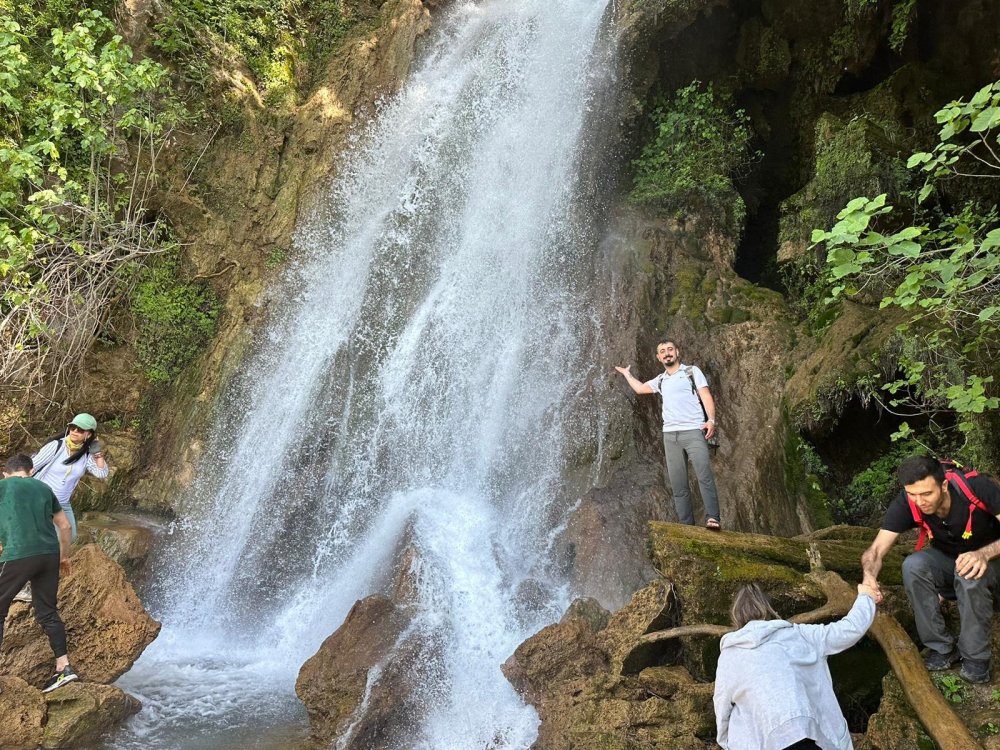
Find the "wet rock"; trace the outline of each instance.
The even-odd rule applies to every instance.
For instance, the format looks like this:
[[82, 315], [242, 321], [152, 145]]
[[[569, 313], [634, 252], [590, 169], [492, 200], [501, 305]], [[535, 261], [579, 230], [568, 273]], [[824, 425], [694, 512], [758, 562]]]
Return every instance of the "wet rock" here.
[[583, 597], [574, 600], [567, 609], [560, 622], [565, 623], [575, 620], [579, 620], [587, 624], [592, 631], [597, 632], [605, 628], [609, 622], [610, 613], [599, 604], [598, 600], [588, 597]]
[[883, 698], [878, 711], [870, 717], [866, 734], [866, 746], [872, 750], [893, 750], [900, 748], [932, 747], [933, 743], [922, 727], [916, 715], [906, 701], [899, 683], [894, 674], [890, 673], [883, 680]]
[[502, 667], [503, 673], [525, 700], [537, 707], [559, 685], [568, 681], [589, 678], [600, 672], [608, 672], [610, 658], [599, 642], [593, 630], [582, 620], [575, 619], [548, 626], [520, 645]]
[[[109, 558], [97, 545], [89, 544], [76, 549], [73, 556], [73, 572], [60, 582], [59, 611], [66, 626], [70, 660], [76, 672], [87, 682], [110, 683], [127, 671], [149, 643], [157, 636], [161, 625], [147, 614], [120, 566]], [[5, 625], [3, 649], [0, 653], [0, 673], [16, 675], [39, 687], [52, 673], [53, 657], [48, 641], [34, 619], [34, 612], [29, 604], [14, 602]]]
[[[317, 747], [328, 747], [334, 738], [340, 738], [344, 748], [390, 747], [393, 737], [402, 736], [414, 714], [408, 705], [414, 694], [414, 673], [408, 670], [419, 657], [420, 647], [415, 641], [399, 644], [400, 637], [410, 624], [410, 616], [385, 596], [374, 595], [356, 603], [341, 626], [321, 646], [317, 653], [303, 664], [296, 682], [296, 693], [305, 705], [309, 716], [312, 740]], [[363, 705], [364, 716], [355, 717]]]
[[593, 748], [702, 748], [714, 734], [711, 684], [697, 684], [681, 666], [661, 666], [664, 652], [644, 654], [648, 664], [630, 666], [629, 673], [623, 674], [623, 659], [641, 634], [675, 623], [678, 614], [671, 586], [658, 581], [638, 592], [628, 604], [605, 621], [598, 606], [579, 599], [559, 624], [550, 625], [520, 645], [502, 670], [524, 699], [536, 707], [542, 721], [535, 747], [539, 750], [561, 750]]
[[80, 518], [78, 525], [78, 545], [81, 541], [96, 543], [107, 556], [121, 566], [132, 583], [143, 580], [146, 572], [145, 564], [152, 547], [154, 536], [153, 528], [141, 519], [127, 515], [103, 513], [85, 513]]
[[608, 486], [589, 491], [573, 515], [560, 541], [559, 556], [575, 590], [586, 592], [608, 607], [619, 608], [627, 602], [633, 592], [649, 583], [656, 575], [642, 544], [648, 533], [648, 520], [666, 520], [666, 511], [670, 501], [664, 485], [662, 464], [644, 462], [633, 466], [631, 471], [619, 474]]
[[40, 690], [31, 687], [23, 680], [16, 677], [0, 677], [0, 750], [34, 750], [42, 741], [46, 716], [46, 703]]
[[48, 711], [42, 743], [43, 748], [55, 748], [72, 747], [96, 739], [104, 732], [140, 710], [142, 703], [115, 686], [77, 682], [68, 685], [44, 696]]

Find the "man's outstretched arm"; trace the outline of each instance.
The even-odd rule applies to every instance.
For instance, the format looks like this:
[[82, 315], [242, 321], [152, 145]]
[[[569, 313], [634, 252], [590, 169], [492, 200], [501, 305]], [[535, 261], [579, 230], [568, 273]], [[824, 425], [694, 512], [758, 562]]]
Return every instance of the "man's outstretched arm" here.
[[634, 377], [630, 372], [630, 365], [625, 367], [616, 366], [615, 369], [624, 376], [626, 380], [635, 393], [642, 395], [654, 394], [655, 392], [651, 387]]
[[894, 544], [900, 533], [880, 529], [871, 546], [863, 553], [861, 561], [863, 576], [863, 584], [872, 589], [876, 594], [876, 603], [882, 603], [883, 596], [877, 581], [885, 556]]

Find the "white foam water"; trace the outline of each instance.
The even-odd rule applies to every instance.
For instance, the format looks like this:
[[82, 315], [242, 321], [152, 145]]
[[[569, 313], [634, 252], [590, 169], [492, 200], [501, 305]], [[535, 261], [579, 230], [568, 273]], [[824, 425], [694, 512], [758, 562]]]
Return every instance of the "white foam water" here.
[[[408, 634], [441, 645], [425, 652], [419, 711], [407, 748], [529, 748], [537, 733], [537, 715], [515, 694], [498, 667], [528, 635], [557, 618], [568, 603], [569, 590], [551, 554], [553, 542], [582, 490], [566, 481], [568, 466], [586, 476], [600, 429], [592, 400], [601, 322], [594, 284], [595, 223], [583, 189], [585, 123], [595, 120], [594, 101], [609, 72], [597, 42], [607, 0], [464, 0], [441, 15], [405, 88], [382, 107], [348, 152], [320, 206], [296, 233], [296, 262], [272, 294], [273, 320], [220, 404], [212, 441], [191, 494], [179, 501], [182, 518], [157, 572], [156, 608], [164, 623], [162, 634], [121, 683], [147, 704], [110, 747], [223, 748], [230, 737], [255, 735], [262, 727], [302, 727], [304, 714], [292, 691], [298, 668], [341, 623], [356, 600], [390, 588], [405, 559], [414, 615]], [[384, 665], [374, 665], [369, 681], [380, 679]]]

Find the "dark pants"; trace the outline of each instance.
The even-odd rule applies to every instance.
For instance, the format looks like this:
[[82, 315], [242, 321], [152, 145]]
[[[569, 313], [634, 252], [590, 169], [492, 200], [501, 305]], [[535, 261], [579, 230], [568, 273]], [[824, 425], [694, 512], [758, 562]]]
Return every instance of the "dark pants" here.
[[811, 739], [803, 739], [784, 749], [787, 750], [822, 750], [818, 744]]
[[15, 595], [30, 581], [31, 585], [32, 603], [36, 619], [46, 634], [56, 658], [67, 655], [67, 644], [64, 624], [59, 616], [56, 606], [59, 578], [59, 553], [51, 555], [41, 555], [0, 563], [0, 643], [2, 643], [4, 621]]
[[932, 547], [928, 547], [913, 553], [903, 560], [902, 575], [905, 589], [914, 612], [918, 636], [928, 649], [945, 654], [953, 649], [956, 640], [947, 630], [940, 608], [938, 595], [957, 600], [960, 618], [959, 651], [963, 658], [986, 661], [991, 657], [990, 635], [993, 610], [993, 590], [1000, 578], [1000, 560], [991, 560], [985, 575], [977, 580], [966, 580], [956, 573], [954, 559]]

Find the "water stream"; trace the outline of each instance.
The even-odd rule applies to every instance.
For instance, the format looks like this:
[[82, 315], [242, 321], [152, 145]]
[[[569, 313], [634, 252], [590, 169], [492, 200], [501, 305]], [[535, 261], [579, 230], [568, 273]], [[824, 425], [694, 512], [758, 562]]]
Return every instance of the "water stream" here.
[[[421, 716], [407, 746], [439, 750], [494, 747], [527, 748], [536, 736], [537, 716], [511, 689], [498, 667], [526, 637], [559, 617], [571, 594], [552, 553], [555, 540], [600, 463], [597, 437], [604, 428], [592, 384], [601, 378], [602, 298], [594, 283], [600, 214], [588, 199], [588, 125], [600, 120], [597, 102], [608, 84], [609, 66], [597, 41], [608, 0], [465, 0], [440, 15], [405, 88], [380, 110], [344, 158], [321, 206], [296, 232], [296, 262], [271, 296], [276, 314], [220, 405], [212, 442], [158, 571], [154, 605], [163, 633], [119, 684], [142, 699], [146, 706], [110, 744], [114, 748], [279, 747], [305, 720], [292, 688], [299, 667], [340, 624], [356, 600], [389, 587], [404, 547], [416, 587], [415, 629], [436, 649], [428, 649], [422, 669]], [[279, 734], [254, 745], [247, 739], [276, 726]]]

